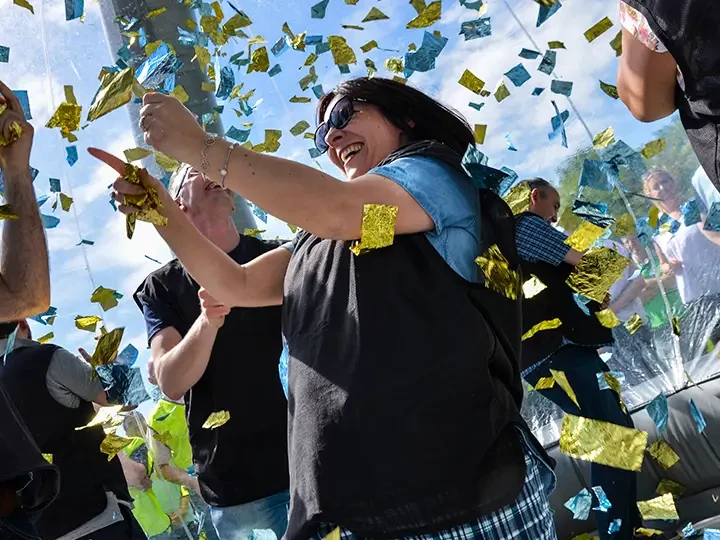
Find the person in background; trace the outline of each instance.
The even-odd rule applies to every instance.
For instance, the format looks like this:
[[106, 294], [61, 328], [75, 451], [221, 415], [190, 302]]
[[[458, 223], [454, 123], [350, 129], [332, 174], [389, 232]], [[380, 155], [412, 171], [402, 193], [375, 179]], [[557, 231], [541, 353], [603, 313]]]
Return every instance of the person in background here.
[[[35, 196], [29, 164], [34, 132], [32, 125], [26, 120], [18, 97], [0, 80], [0, 139], [9, 140], [13, 123], [21, 127], [22, 135], [7, 146], [0, 146], [0, 186], [4, 199], [17, 215], [18, 219], [4, 220], [0, 253], [0, 322], [11, 321], [45, 312], [50, 304], [50, 284], [48, 256], [45, 234]], [[37, 535], [29, 517], [48, 505], [59, 492], [59, 470], [44, 459], [4, 389], [0, 383], [0, 416], [3, 420], [0, 441], [0, 536], [11, 538], [31, 538]]]
[[[601, 325], [595, 314], [604, 307], [591, 300], [584, 307], [580, 307], [566, 281], [584, 255], [566, 243], [567, 236], [553, 227], [560, 207], [560, 194], [547, 180], [535, 178], [524, 181], [529, 188], [530, 198], [528, 210], [516, 216], [516, 237], [518, 253], [524, 273], [536, 275], [547, 287], [531, 298], [523, 298], [523, 333], [544, 321], [559, 319], [562, 324], [558, 328], [542, 330], [522, 342], [522, 376], [534, 387], [541, 378], [552, 377], [551, 369], [564, 373], [576, 396], [577, 402], [573, 401], [558, 384], [546, 389], [536, 389], [539, 393], [551, 400], [567, 413], [632, 428], [633, 422], [629, 414], [623, 410], [616, 394], [609, 390], [601, 390], [598, 384], [598, 374], [610, 371], [597, 349], [614, 343], [611, 331]], [[608, 512], [595, 511], [597, 527], [601, 539], [623, 540], [632, 538], [634, 529], [642, 524], [637, 508], [636, 473], [591, 462], [591, 485], [603, 488], [612, 505]], [[623, 520], [620, 530], [611, 535], [608, 531], [610, 523], [618, 518]], [[594, 500], [593, 509], [599, 504]]]
[[[179, 260], [175, 259], [147, 277], [133, 296], [145, 319], [154, 372], [162, 392], [173, 401], [185, 399], [192, 452], [203, 498], [211, 507], [211, 517], [221, 540], [240, 539], [252, 534], [252, 530], [272, 530], [279, 539], [286, 530], [289, 481], [287, 451], [287, 402], [280, 383], [277, 367], [282, 348], [279, 308], [245, 309], [201, 309], [198, 297], [199, 286]], [[238, 263], [246, 263], [276, 248], [278, 243], [239, 234], [232, 219], [234, 200], [232, 193], [191, 167], [183, 166], [171, 181], [172, 205], [182, 211], [202, 235]], [[203, 429], [203, 425], [211, 413], [228, 410], [232, 420], [217, 429]]]
[[617, 77], [618, 94], [635, 118], [645, 122], [652, 122], [668, 116], [678, 110], [689, 139], [702, 165], [716, 189], [720, 189], [720, 164], [717, 149], [720, 145], [720, 102], [717, 98], [720, 93], [720, 38], [717, 30], [720, 26], [720, 5], [704, 0], [619, 0], [622, 29], [622, 50]]
[[[0, 371], [0, 380], [41, 451], [50, 456], [63, 478], [58, 497], [34, 520], [38, 534], [44, 540], [52, 540], [66, 536], [75, 540], [137, 540], [145, 537], [131, 512], [132, 503], [120, 460], [109, 460], [99, 447], [106, 436], [101, 425], [77, 430], [86, 425], [95, 415], [93, 404], [108, 406], [106, 394], [98, 377], [92, 377], [92, 367], [82, 359], [57, 346], [33, 342], [27, 321], [22, 320], [0, 324], [0, 356], [5, 355], [5, 361]], [[14, 348], [6, 354], [9, 335], [16, 333]]]

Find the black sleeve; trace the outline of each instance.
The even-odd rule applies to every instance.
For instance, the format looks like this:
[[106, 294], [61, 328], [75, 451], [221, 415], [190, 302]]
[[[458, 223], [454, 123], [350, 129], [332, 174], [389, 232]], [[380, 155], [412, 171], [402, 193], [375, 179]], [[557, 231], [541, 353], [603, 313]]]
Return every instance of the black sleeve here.
[[150, 274], [132, 296], [143, 314], [149, 343], [154, 335], [161, 330], [168, 327], [174, 327], [181, 332], [183, 325], [169, 291], [168, 285], [158, 275]]

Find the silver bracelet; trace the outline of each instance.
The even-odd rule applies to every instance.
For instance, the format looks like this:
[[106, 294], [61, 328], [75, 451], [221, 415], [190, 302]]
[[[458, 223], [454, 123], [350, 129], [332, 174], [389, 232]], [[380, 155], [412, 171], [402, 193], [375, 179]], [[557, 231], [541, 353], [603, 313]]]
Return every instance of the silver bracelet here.
[[237, 145], [236, 143], [230, 143], [228, 149], [224, 166], [224, 168], [219, 169], [219, 173], [221, 177], [221, 182], [220, 184], [223, 189], [225, 189], [225, 185], [226, 177], [228, 173], [229, 162], [231, 155], [232, 151], [234, 150]]
[[201, 153], [202, 159], [201, 165], [202, 173], [206, 176], [209, 168], [208, 154], [211, 148], [216, 142], [216, 136], [208, 136], [205, 141], [204, 147]]

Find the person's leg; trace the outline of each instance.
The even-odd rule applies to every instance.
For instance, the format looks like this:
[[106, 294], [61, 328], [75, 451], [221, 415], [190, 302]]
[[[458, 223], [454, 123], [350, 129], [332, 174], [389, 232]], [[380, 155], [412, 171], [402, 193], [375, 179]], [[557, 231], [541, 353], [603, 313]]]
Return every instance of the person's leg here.
[[272, 531], [279, 540], [284, 535], [288, 522], [289, 492], [285, 491], [260, 500], [245, 504], [231, 507], [211, 507], [212, 520], [220, 540], [246, 540], [253, 536], [253, 531]]
[[[533, 376], [536, 385], [539, 376], [551, 376], [550, 369], [563, 372], [576, 396], [579, 406], [572, 402], [563, 389], [557, 383], [549, 390], [538, 390], [543, 395], [557, 404], [567, 413], [593, 419], [600, 420], [627, 427], [634, 427], [629, 413], [623, 411], [617, 394], [611, 389], [600, 390], [597, 375], [608, 371], [607, 367], [593, 347], [568, 346], [558, 351], [539, 368], [543, 371]], [[633, 528], [640, 526], [641, 522], [636, 503], [636, 472], [591, 463], [591, 485], [603, 488], [612, 507], [608, 512], [595, 511], [595, 515], [601, 540], [610, 538], [608, 531], [610, 523], [616, 519], [622, 519], [622, 528], [612, 536], [613, 540], [623, 540], [632, 538]], [[597, 500], [593, 493], [594, 502], [597, 506]]]
[[29, 516], [21, 509], [17, 509], [5, 516], [0, 516], [0, 538], [10, 540], [41, 540], [35, 529]]

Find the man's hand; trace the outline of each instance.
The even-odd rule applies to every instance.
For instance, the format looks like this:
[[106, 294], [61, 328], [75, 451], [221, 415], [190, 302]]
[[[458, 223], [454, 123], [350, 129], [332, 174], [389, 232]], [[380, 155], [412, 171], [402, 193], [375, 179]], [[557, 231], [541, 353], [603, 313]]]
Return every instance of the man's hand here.
[[230, 311], [230, 307], [220, 303], [211, 296], [205, 289], [201, 288], [198, 293], [202, 310], [202, 315], [207, 319], [210, 324], [219, 329], [224, 323], [225, 317]]
[[18, 97], [0, 80], [0, 109], [5, 108], [0, 117], [0, 133], [5, 140], [10, 140], [13, 124], [19, 125], [22, 130], [22, 134], [19, 139], [4, 147], [0, 147], [0, 167], [5, 171], [22, 171], [29, 170], [29, 164], [34, 132], [32, 125], [27, 122]]

